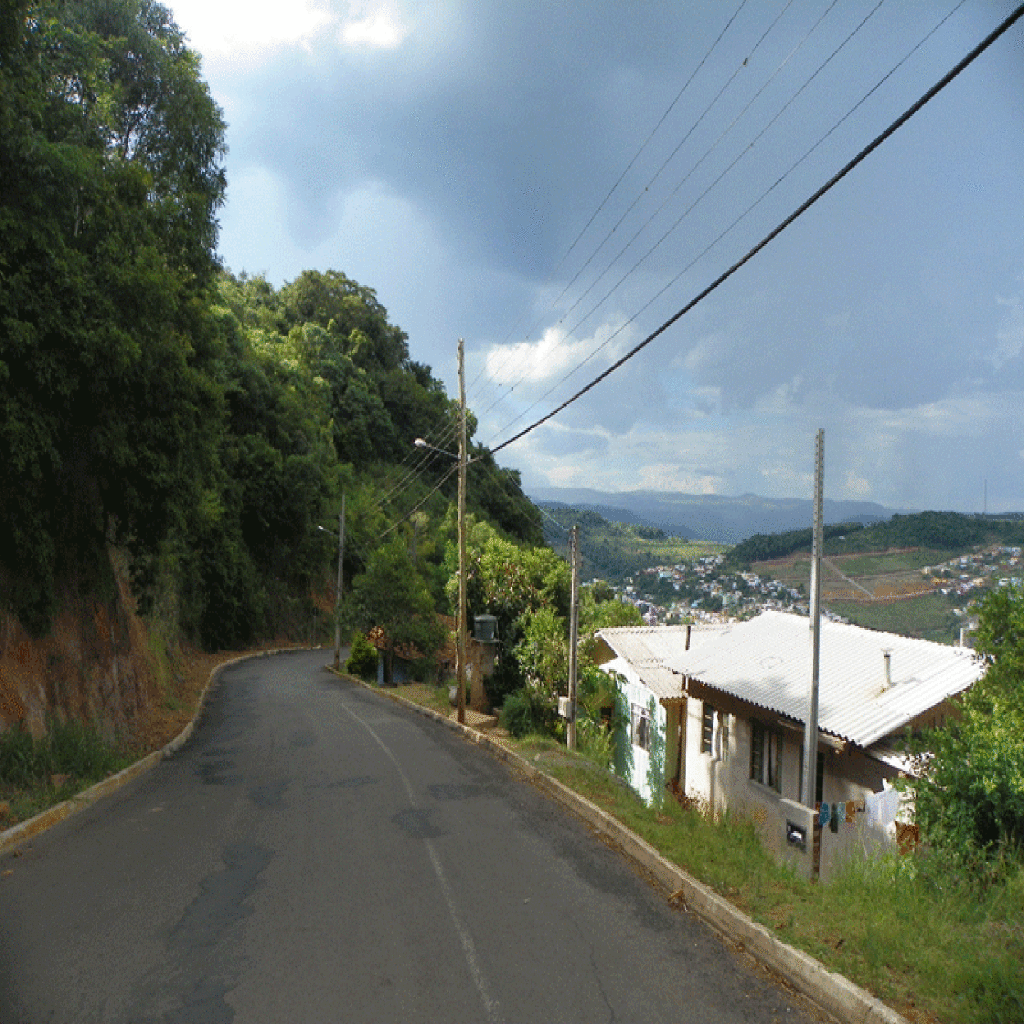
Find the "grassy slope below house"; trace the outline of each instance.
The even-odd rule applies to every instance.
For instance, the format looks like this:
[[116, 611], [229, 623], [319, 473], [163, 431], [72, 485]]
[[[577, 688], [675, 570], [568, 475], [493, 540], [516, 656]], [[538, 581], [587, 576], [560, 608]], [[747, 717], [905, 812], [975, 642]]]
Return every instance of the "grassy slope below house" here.
[[896, 855], [852, 866], [826, 887], [804, 882], [774, 863], [759, 844], [753, 824], [727, 815], [716, 822], [669, 799], [661, 810], [649, 808], [608, 773], [546, 741], [521, 743], [519, 751], [628, 826], [665, 856], [792, 945], [806, 951], [830, 969], [866, 988], [912, 1021], [947, 1024], [1021, 1021], [1024, 1015], [1024, 871], [1020, 867], [988, 885], [929, 870], [926, 863]]

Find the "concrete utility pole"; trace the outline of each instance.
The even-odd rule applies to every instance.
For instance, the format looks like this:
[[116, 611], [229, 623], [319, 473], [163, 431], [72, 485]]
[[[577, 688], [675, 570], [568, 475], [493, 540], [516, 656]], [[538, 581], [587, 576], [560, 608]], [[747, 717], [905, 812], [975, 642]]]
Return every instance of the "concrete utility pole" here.
[[812, 635], [812, 655], [810, 695], [804, 740], [804, 776], [802, 785], [803, 803], [812, 809], [815, 805], [816, 788], [819, 702], [820, 615], [821, 609], [820, 593], [821, 565], [823, 538], [823, 465], [824, 431], [819, 428], [816, 444], [815, 485], [810, 615]]
[[335, 619], [335, 637], [334, 668], [340, 671], [341, 633], [341, 611], [343, 578], [342, 573], [344, 550], [345, 509], [345, 495], [343, 490], [341, 508], [339, 515], [338, 564], [337, 573]]
[[465, 385], [464, 380], [464, 341], [460, 338], [458, 342], [458, 364], [460, 403], [459, 461], [458, 478], [458, 523], [459, 545], [459, 615], [457, 642], [457, 721], [463, 724], [466, 719], [466, 630], [467, 626], [466, 591], [466, 537], [465, 510], [467, 450]]
[[569, 708], [567, 722], [567, 748], [572, 751], [576, 749], [577, 653], [579, 589], [579, 528], [577, 523], [572, 529], [570, 540], [571, 574], [570, 631], [569, 642], [569, 679], [568, 686]]

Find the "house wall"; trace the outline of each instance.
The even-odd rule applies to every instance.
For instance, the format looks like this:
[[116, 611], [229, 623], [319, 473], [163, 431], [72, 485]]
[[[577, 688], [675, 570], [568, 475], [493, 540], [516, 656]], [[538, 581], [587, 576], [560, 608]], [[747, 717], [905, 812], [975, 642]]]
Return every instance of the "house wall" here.
[[[619, 711], [626, 721], [617, 752], [616, 763], [618, 772], [647, 804], [662, 798], [664, 791], [666, 756], [666, 710], [659, 702], [652, 691], [641, 682], [633, 671], [620, 672], [618, 687], [621, 702]], [[630, 715], [633, 705], [648, 709], [651, 718], [650, 749], [646, 750], [632, 742]]]
[[[820, 812], [800, 803], [802, 735], [796, 730], [781, 729], [781, 793], [750, 778], [752, 734], [750, 708], [737, 702], [717, 701], [729, 707], [716, 707], [712, 752], [701, 752], [703, 701], [692, 696], [663, 706], [634, 670], [620, 663], [617, 667], [619, 677], [620, 713], [628, 722], [632, 705], [648, 708], [651, 716], [650, 751], [633, 744], [629, 724], [620, 737], [617, 765], [619, 773], [648, 804], [663, 793], [665, 783], [673, 777], [677, 761], [678, 712], [684, 719], [680, 789], [716, 815], [728, 809], [753, 820], [765, 849], [777, 860], [790, 864], [801, 877], [812, 877], [817, 859], [817, 877], [824, 883], [833, 877], [846, 860], [893, 846], [894, 829], [868, 823], [865, 800], [899, 773], [848, 745], [842, 752], [823, 746], [823, 802], [840, 811], [835, 832], [830, 823], [819, 829]], [[853, 802], [852, 813], [847, 813], [847, 802]], [[772, 727], [776, 720], [764, 719], [765, 724]]]
[[[778, 859], [790, 862], [799, 873], [809, 877], [812, 871], [814, 811], [800, 803], [802, 737], [798, 731], [780, 730], [782, 740], [780, 764], [781, 792], [750, 779], [752, 733], [751, 716], [722, 710], [717, 713], [713, 752], [701, 752], [703, 701], [692, 697], [687, 700], [687, 730], [685, 793], [719, 815], [728, 808], [753, 820], [766, 849]], [[835, 833], [830, 823], [819, 832], [818, 878], [827, 882], [849, 856], [860, 856], [892, 844], [891, 829], [868, 824], [864, 801], [870, 794], [879, 792], [897, 771], [849, 747], [840, 752], [824, 747], [823, 802], [836, 806], [841, 813]], [[804, 831], [806, 849], [795, 848], [790, 842], [791, 824]], [[852, 820], [847, 821], [847, 801], [854, 802]]]

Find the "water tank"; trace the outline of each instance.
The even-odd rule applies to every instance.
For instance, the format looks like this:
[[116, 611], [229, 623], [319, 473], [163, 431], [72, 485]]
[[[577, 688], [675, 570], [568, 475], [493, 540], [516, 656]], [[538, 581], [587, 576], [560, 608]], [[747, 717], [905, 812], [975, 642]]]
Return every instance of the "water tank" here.
[[474, 637], [477, 641], [485, 643], [492, 643], [497, 641], [496, 630], [497, 621], [495, 616], [486, 614], [474, 616]]

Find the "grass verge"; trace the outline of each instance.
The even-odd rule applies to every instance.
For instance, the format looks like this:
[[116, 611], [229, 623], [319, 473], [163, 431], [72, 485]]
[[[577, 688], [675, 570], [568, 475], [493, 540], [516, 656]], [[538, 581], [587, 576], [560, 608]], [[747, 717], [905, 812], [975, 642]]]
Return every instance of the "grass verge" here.
[[1007, 862], [986, 881], [961, 878], [923, 854], [906, 857], [893, 855], [854, 864], [827, 886], [806, 882], [772, 860], [762, 848], [752, 823], [727, 814], [715, 822], [698, 808], [685, 808], [668, 796], [662, 808], [649, 808], [612, 774], [545, 739], [532, 738], [512, 746], [563, 783], [614, 816], [666, 857], [788, 942], [877, 996], [912, 1021], [947, 1024], [1020, 1024], [1024, 1019], [1024, 864]]
[[11, 728], [0, 735], [0, 825], [11, 825], [33, 816], [48, 807], [68, 799], [89, 786], [126, 767], [143, 755], [135, 744], [120, 739], [106, 740], [97, 727], [73, 721], [66, 722], [52, 721], [42, 739], [35, 739], [26, 731]]
[[11, 728], [0, 735], [0, 830], [14, 826], [67, 799], [133, 763], [150, 752], [160, 749], [177, 736], [193, 717], [200, 697], [214, 667], [237, 656], [239, 652], [206, 653], [183, 647], [176, 659], [161, 666], [159, 704], [151, 709], [137, 736], [130, 739], [105, 740], [98, 729], [76, 722], [62, 723], [55, 721], [41, 739], [35, 740], [26, 732]]

